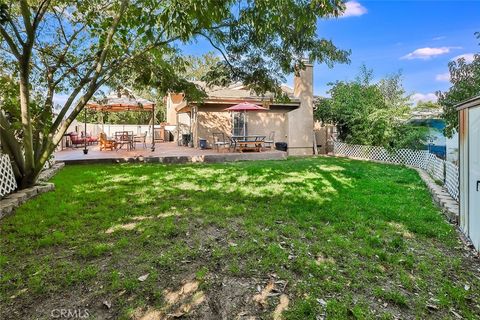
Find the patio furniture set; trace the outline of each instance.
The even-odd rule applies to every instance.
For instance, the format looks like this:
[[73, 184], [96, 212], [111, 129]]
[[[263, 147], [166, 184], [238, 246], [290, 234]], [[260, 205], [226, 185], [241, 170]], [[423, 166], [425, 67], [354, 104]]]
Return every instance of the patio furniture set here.
[[118, 151], [124, 147], [128, 150], [132, 150], [136, 148], [136, 143], [141, 143], [144, 149], [147, 147], [146, 143], [147, 131], [143, 134], [138, 135], [134, 135], [132, 131], [120, 131], [115, 133], [113, 138], [109, 138], [104, 132], [100, 133], [99, 137], [94, 137], [89, 134], [73, 132], [65, 135], [67, 139], [66, 145], [70, 145], [72, 148], [85, 146], [85, 144], [89, 146], [98, 144], [101, 151], [104, 150], [114, 150]]
[[248, 151], [259, 152], [266, 148], [273, 149], [275, 131], [271, 131], [268, 137], [264, 135], [242, 135], [238, 136], [234, 135], [230, 136], [227, 136], [223, 133], [213, 133], [213, 145], [216, 149], [218, 153], [221, 149], [228, 149], [229, 152], [233, 150], [233, 152], [244, 152]]
[[143, 134], [138, 135], [134, 135], [133, 131], [120, 131], [114, 133], [114, 139], [109, 139], [105, 133], [100, 133], [100, 151], [105, 150], [114, 150], [118, 151], [124, 147], [128, 151], [136, 149], [136, 144], [141, 143], [144, 149], [147, 147], [146, 143], [147, 131]]

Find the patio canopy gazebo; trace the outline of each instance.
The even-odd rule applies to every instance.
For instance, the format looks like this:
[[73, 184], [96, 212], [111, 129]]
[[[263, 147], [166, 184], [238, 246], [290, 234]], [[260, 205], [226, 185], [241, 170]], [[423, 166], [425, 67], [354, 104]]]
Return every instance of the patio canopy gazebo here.
[[[154, 135], [155, 115], [155, 103], [146, 99], [134, 96], [130, 90], [123, 89], [111, 94], [104, 98], [96, 101], [88, 102], [85, 107], [85, 134], [86, 132], [86, 111], [91, 110], [103, 112], [121, 112], [128, 111], [151, 112], [152, 116], [152, 131], [151, 148], [152, 152], [155, 151], [155, 139]], [[87, 149], [85, 142], [85, 150]]]

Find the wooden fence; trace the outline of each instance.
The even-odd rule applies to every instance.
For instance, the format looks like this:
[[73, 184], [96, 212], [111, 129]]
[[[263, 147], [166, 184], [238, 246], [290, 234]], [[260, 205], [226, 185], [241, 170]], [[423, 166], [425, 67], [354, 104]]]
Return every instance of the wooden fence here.
[[443, 160], [425, 150], [398, 149], [393, 151], [389, 151], [382, 147], [373, 146], [353, 145], [335, 141], [334, 144], [334, 154], [336, 155], [362, 159], [380, 161], [389, 163], [402, 164], [419, 168], [427, 171], [437, 182], [441, 183], [451, 196], [457, 201], [459, 200], [459, 169], [455, 164]]

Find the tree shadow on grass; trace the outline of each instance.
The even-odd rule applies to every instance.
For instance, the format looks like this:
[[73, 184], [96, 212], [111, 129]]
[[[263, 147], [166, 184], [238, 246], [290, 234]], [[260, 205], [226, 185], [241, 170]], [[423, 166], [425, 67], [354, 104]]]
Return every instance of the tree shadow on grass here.
[[[222, 272], [238, 272], [264, 278], [268, 272], [282, 272], [287, 276], [304, 277], [307, 272], [319, 272], [310, 249], [333, 255], [337, 264], [345, 263], [354, 255], [361, 254], [353, 247], [365, 246], [374, 253], [388, 250], [388, 244], [375, 236], [394, 232], [388, 223], [397, 222], [396, 228], [404, 228], [422, 236], [445, 238], [450, 229], [443, 221], [429, 199], [428, 193], [415, 173], [405, 168], [335, 159], [303, 159], [287, 161], [201, 165], [82, 165], [69, 167], [55, 178], [56, 191], [28, 202], [2, 224], [2, 246], [9, 262], [6, 267], [13, 275], [11, 280], [2, 281], [1, 285], [6, 297], [29, 283], [31, 276], [22, 270], [30, 270], [40, 262], [51, 264], [43, 270], [43, 281], [49, 283], [47, 291], [54, 298], [47, 298], [46, 293], [33, 294], [16, 303], [5, 301], [9, 309], [30, 311], [31, 302], [54, 304], [56, 297], [79, 282], [64, 282], [53, 276], [62, 273], [63, 267], [50, 257], [61, 257], [73, 250], [74, 254], [60, 260], [70, 260], [74, 265], [97, 264], [109, 252], [112, 257], [103, 262], [106, 275], [118, 268], [134, 279], [132, 293], [142, 296], [156, 296], [154, 287], [165, 288], [174, 284], [173, 277], [179, 273], [193, 273], [201, 264]], [[150, 287], [139, 286], [134, 277], [155, 268], [158, 273]], [[82, 280], [82, 284], [98, 281], [109, 283], [109, 278], [104, 275], [95, 275], [90, 279]], [[87, 298], [93, 303], [97, 296]], [[288, 256], [300, 256], [291, 261]], [[186, 264], [181, 261], [197, 261]]]

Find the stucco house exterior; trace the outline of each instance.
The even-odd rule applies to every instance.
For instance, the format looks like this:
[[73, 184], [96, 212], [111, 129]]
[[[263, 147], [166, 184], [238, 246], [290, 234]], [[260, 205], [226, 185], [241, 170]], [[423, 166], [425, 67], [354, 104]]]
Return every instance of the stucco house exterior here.
[[232, 113], [224, 110], [229, 107], [245, 101], [267, 108], [267, 111], [248, 113], [246, 122], [248, 135], [263, 135], [268, 136], [274, 131], [274, 142], [287, 142], [289, 155], [308, 155], [313, 154], [314, 137], [313, 128], [314, 123], [313, 114], [314, 101], [313, 92], [313, 68], [312, 64], [307, 64], [305, 69], [300, 71], [298, 76], [294, 76], [294, 87], [282, 86], [282, 90], [290, 97], [289, 102], [275, 102], [270, 95], [258, 96], [240, 84], [224, 87], [205, 88], [208, 97], [200, 103], [188, 101], [182, 93], [169, 93], [165, 99], [167, 111], [167, 123], [176, 127], [176, 139], [181, 139], [182, 134], [191, 134], [194, 148], [199, 146], [199, 139], [207, 139], [207, 145], [212, 146], [213, 140], [213, 133], [223, 133], [227, 136], [243, 134], [243, 126], [244, 116], [240, 113]]

